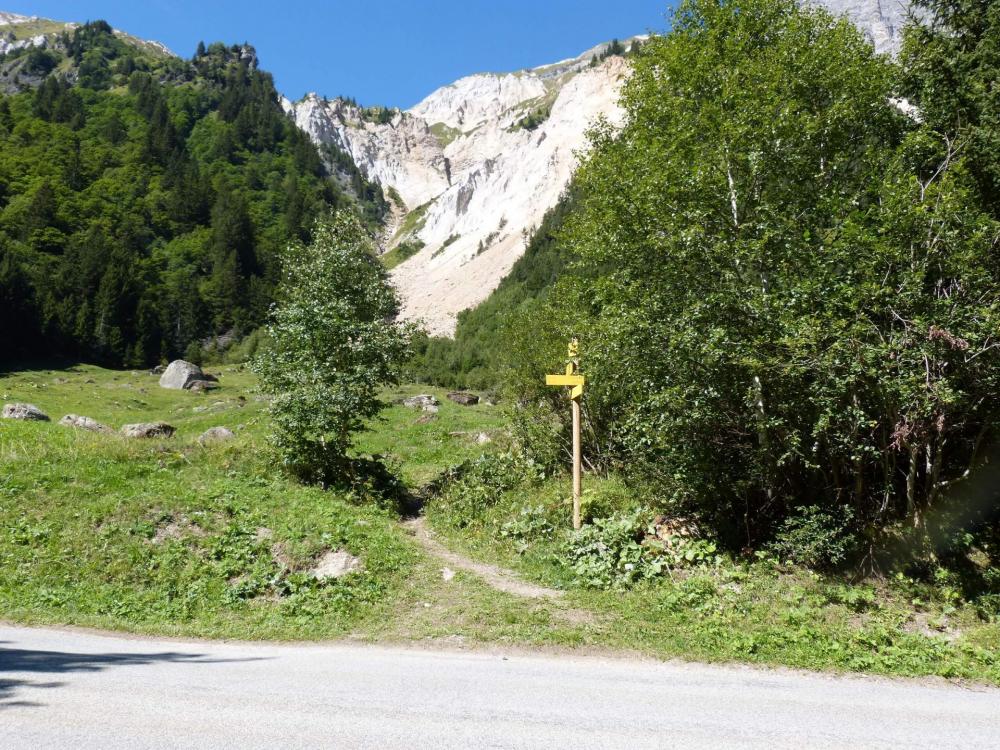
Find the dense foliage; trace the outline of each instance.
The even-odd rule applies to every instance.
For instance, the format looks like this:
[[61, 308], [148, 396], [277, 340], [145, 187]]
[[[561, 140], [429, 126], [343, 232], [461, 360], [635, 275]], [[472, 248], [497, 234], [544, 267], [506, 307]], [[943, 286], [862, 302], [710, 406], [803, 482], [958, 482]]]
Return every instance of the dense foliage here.
[[306, 239], [314, 218], [332, 207], [353, 204], [352, 182], [360, 191], [369, 216], [384, 209], [384, 200], [347, 165], [328, 157], [335, 179], [308, 138], [283, 114], [271, 76], [257, 69], [256, 54], [247, 46], [202, 45], [191, 61], [150, 53], [115, 36], [105, 22], [81, 26], [43, 52], [20, 50], [0, 62], [0, 68], [21, 80], [14, 94], [0, 98], [0, 317], [5, 324], [5, 355], [55, 353], [118, 364], [146, 364], [185, 353], [196, 341], [225, 331], [246, 332], [262, 323], [278, 277], [278, 251], [289, 238]]
[[279, 301], [269, 320], [266, 341], [252, 363], [263, 391], [270, 395], [275, 445], [290, 469], [306, 479], [327, 482], [343, 478], [352, 436], [386, 405], [377, 397], [384, 384], [395, 382], [408, 353], [409, 329], [393, 321], [398, 302], [382, 265], [376, 260], [373, 242], [355, 215], [341, 211], [332, 218], [317, 221], [311, 244], [293, 243], [287, 250]]
[[903, 92], [919, 109], [921, 118], [940, 139], [937, 158], [942, 159], [949, 148], [962, 156], [963, 165], [972, 177], [972, 193], [993, 217], [1000, 219], [1000, 88], [996, 85], [1000, 77], [1000, 5], [990, 0], [915, 0], [914, 4], [922, 13], [927, 22], [909, 29], [901, 56], [904, 76]]
[[[993, 220], [985, 162], [972, 163], [970, 141], [987, 139], [983, 126], [930, 116], [922, 125], [893, 103], [898, 77], [894, 64], [876, 55], [853, 26], [787, 0], [690, 0], [677, 9], [671, 34], [644, 44], [622, 98], [627, 120], [621, 131], [599, 126], [593, 133], [593, 151], [577, 177], [583, 200], [571, 218], [567, 243], [578, 258], [576, 273], [564, 275], [544, 306], [505, 332], [523, 374], [516, 391], [526, 406], [558, 397], [540, 387], [537, 373], [557, 365], [569, 335], [581, 334], [589, 386], [586, 398], [588, 456], [608, 466], [621, 465], [648, 485], [662, 504], [696, 511], [736, 546], [761, 543], [777, 534], [787, 540], [819, 518], [849, 519], [852, 532], [865, 536], [865, 553], [887, 546], [886, 530], [924, 529], [929, 518], [948, 513], [947, 495], [982, 460], [984, 447], [997, 438], [1000, 392], [998, 224]], [[910, 43], [911, 89], [940, 91], [935, 47]], [[992, 123], [974, 61], [995, 60], [984, 52], [955, 69], [980, 107], [978, 121]]]

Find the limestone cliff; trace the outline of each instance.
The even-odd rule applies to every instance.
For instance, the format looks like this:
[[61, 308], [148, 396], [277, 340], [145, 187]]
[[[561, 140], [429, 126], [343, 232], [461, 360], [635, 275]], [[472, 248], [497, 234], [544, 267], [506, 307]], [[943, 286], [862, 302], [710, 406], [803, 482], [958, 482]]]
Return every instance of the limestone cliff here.
[[621, 116], [617, 106], [619, 89], [629, 70], [626, 59], [617, 55], [601, 60], [604, 44], [570, 60], [512, 74], [474, 74], [438, 90], [406, 112], [381, 113], [378, 117], [350, 102], [310, 96], [287, 107], [299, 125], [319, 143], [331, 143], [350, 154], [360, 168], [403, 202], [398, 223], [386, 234], [385, 249], [406, 240], [423, 248], [393, 271], [407, 318], [422, 321], [432, 333], [452, 333], [458, 312], [486, 298], [524, 251], [525, 239], [565, 189], [585, 145], [587, 128], [600, 116], [617, 123]]

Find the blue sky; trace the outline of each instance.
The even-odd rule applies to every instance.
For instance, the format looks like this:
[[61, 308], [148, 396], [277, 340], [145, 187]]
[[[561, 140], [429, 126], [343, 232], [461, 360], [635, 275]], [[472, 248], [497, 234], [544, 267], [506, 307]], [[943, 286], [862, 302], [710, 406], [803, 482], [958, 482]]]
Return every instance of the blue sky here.
[[601, 42], [665, 28], [669, 0], [337, 0], [322, 2], [295, 0], [33, 0], [0, 0], [0, 9], [72, 22], [101, 18], [134, 35], [163, 42], [178, 54], [189, 58], [199, 41], [250, 42], [256, 46], [263, 67], [274, 74], [279, 90], [294, 99], [311, 90], [327, 96], [352, 95], [362, 103], [409, 107], [439, 86], [473, 72], [517, 70], [573, 56]]

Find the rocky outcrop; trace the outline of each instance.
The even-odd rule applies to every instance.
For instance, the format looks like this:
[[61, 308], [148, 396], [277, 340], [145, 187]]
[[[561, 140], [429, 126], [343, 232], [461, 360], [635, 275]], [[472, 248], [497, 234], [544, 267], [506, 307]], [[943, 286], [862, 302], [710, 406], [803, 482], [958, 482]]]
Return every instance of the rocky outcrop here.
[[426, 394], [422, 394], [403, 399], [402, 404], [407, 407], [420, 409], [426, 412], [437, 412], [439, 407], [439, 400], [432, 396]]
[[[431, 333], [452, 333], [458, 312], [485, 299], [524, 251], [526, 236], [557, 201], [577, 165], [578, 151], [586, 146], [586, 129], [598, 117], [619, 121], [618, 91], [629, 70], [623, 57], [612, 57], [592, 67], [591, 60], [605, 49], [603, 45], [568, 61], [516, 73], [471, 75], [440, 89], [406, 112], [395, 112], [388, 122], [371, 122], [353, 103], [311, 96], [287, 107], [297, 123], [319, 143], [331, 143], [350, 154], [361, 171], [402, 200], [404, 214], [385, 243], [386, 249], [406, 240], [423, 247], [393, 271], [393, 280], [401, 293], [403, 317], [423, 322]], [[537, 121], [530, 130], [524, 125], [529, 114]]]
[[349, 574], [362, 571], [364, 566], [361, 560], [357, 557], [344, 550], [336, 550], [325, 553], [317, 562], [311, 572], [312, 577], [321, 581], [326, 580], [337, 579]]
[[192, 363], [182, 360], [174, 360], [169, 365], [160, 377], [159, 384], [162, 388], [181, 390], [189, 387], [192, 382], [204, 380], [204, 375], [200, 367]]
[[[36, 16], [25, 16], [0, 10], [0, 55], [16, 50], [31, 47], [45, 48], [51, 46], [66, 47], [61, 37], [65, 33], [70, 33], [79, 26], [72, 22], [66, 23]], [[160, 42], [139, 39], [120, 30], [114, 28], [114, 35], [127, 43], [153, 54], [164, 57], [175, 57], [174, 53]]]
[[[620, 88], [629, 71], [627, 60], [613, 56], [596, 65], [590, 64], [607, 46], [602, 45], [574, 58], [550, 65], [508, 74], [479, 74], [465, 77], [436, 91], [407, 111], [394, 113], [387, 122], [372, 122], [358, 106], [340, 99], [327, 100], [313, 94], [296, 103], [284, 102], [295, 121], [319, 143], [331, 143], [351, 155], [363, 173], [403, 200], [384, 243], [386, 250], [404, 241], [423, 248], [391, 271], [401, 295], [403, 317], [421, 322], [434, 334], [452, 334], [458, 313], [486, 298], [524, 251], [525, 240], [565, 188], [587, 143], [586, 130], [601, 116], [616, 125], [622, 116], [617, 104]], [[909, 5], [908, 0], [806, 0], [852, 20], [881, 52], [897, 52]]]
[[0, 418], [30, 421], [50, 421], [50, 418], [35, 405], [27, 403], [9, 403], [4, 405]]
[[224, 442], [234, 439], [236, 435], [226, 427], [218, 426], [207, 430], [199, 436], [198, 440], [199, 444], [204, 445], [212, 443]]
[[60, 425], [94, 432], [107, 434], [114, 433], [111, 428], [89, 417], [72, 414], [68, 414], [58, 421]]
[[451, 392], [447, 394], [447, 398], [452, 401], [461, 405], [470, 406], [477, 405], [480, 400], [479, 396], [471, 393], [463, 392]]
[[175, 428], [167, 423], [161, 422], [143, 423], [124, 425], [120, 431], [124, 437], [142, 439], [169, 438], [175, 433]]
[[899, 51], [902, 40], [902, 33], [910, 7], [910, 0], [805, 0], [817, 6], [825, 8], [835, 15], [844, 15], [864, 34], [878, 52], [895, 54]]

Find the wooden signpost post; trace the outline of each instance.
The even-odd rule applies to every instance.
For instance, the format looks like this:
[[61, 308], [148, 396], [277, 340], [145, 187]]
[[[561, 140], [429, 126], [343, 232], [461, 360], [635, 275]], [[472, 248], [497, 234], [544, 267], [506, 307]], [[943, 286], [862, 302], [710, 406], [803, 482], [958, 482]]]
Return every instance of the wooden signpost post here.
[[546, 375], [546, 385], [570, 387], [570, 395], [572, 412], [573, 446], [573, 523], [574, 529], [581, 529], [581, 461], [581, 424], [580, 401], [582, 396], [585, 379], [583, 375], [579, 374], [579, 346], [578, 341], [575, 337], [568, 345], [568, 356], [565, 374]]

